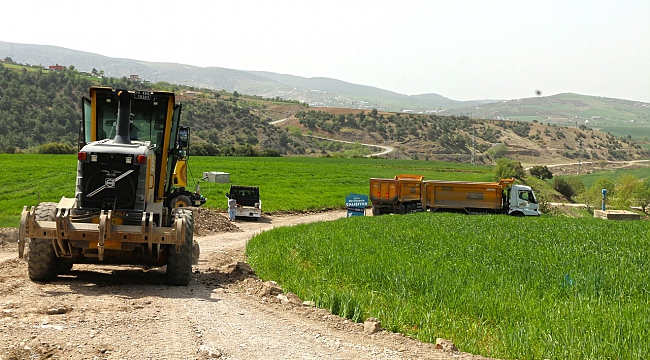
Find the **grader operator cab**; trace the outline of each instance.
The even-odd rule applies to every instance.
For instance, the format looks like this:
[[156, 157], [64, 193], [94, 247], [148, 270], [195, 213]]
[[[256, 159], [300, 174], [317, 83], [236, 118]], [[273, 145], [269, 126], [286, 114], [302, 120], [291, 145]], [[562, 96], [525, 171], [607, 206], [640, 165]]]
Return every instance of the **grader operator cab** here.
[[41, 203], [37, 206], [23, 209], [19, 234], [19, 256], [23, 257], [26, 242], [29, 238], [28, 275], [33, 281], [48, 281], [69, 270], [74, 263], [130, 264], [152, 266], [167, 266], [166, 272], [168, 283], [175, 285], [187, 285], [191, 279], [191, 265], [198, 249], [193, 240], [193, 213], [184, 207], [202, 205], [207, 200], [197, 192], [186, 191], [186, 164], [189, 141], [189, 128], [180, 125], [181, 104], [176, 104], [174, 92], [117, 90], [103, 87], [90, 87], [89, 96], [83, 98], [83, 116], [80, 129], [75, 198], [63, 198], [57, 203]]

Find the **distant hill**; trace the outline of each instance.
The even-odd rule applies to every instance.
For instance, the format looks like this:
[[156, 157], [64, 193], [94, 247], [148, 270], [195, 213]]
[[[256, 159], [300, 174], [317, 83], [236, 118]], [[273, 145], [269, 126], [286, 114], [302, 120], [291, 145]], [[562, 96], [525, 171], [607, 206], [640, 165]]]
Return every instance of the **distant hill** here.
[[202, 67], [173, 63], [148, 62], [130, 59], [112, 58], [96, 54], [53, 46], [21, 44], [0, 41], [0, 59], [9, 57], [15, 62], [47, 67], [56, 64], [67, 66], [73, 65], [79, 71], [89, 72], [93, 69], [102, 70], [106, 76], [119, 78], [137, 75], [144, 80], [154, 82], [164, 81], [174, 84], [182, 84], [203, 88], [223, 90], [272, 98], [276, 97], [303, 101], [313, 106], [342, 107], [396, 111], [430, 112], [445, 109], [478, 105], [487, 101], [457, 101], [435, 94], [429, 94], [409, 96], [369, 86], [359, 85], [329, 78], [307, 78], [261, 71], [246, 71], [215, 67]]
[[[590, 128], [583, 124], [578, 127], [564, 127], [537, 122], [488, 120], [452, 115], [402, 113], [344, 108], [310, 108], [301, 103], [228, 92], [194, 88], [162, 82], [147, 84], [125, 78], [100, 77], [67, 68], [55, 71], [44, 70], [41, 66], [30, 66], [5, 62], [0, 64], [0, 152], [40, 152], [42, 145], [65, 152], [73, 152], [77, 141], [78, 119], [82, 118], [79, 98], [86, 93], [89, 86], [98, 85], [137, 90], [147, 89], [175, 91], [183, 107], [182, 124], [192, 126], [192, 155], [272, 156], [291, 155], [360, 157], [369, 155], [379, 150], [360, 144], [375, 144], [395, 148], [387, 157], [485, 163], [493, 163], [499, 156], [508, 156], [525, 163], [567, 163], [579, 161], [622, 160], [649, 158], [650, 150], [643, 149], [649, 142], [635, 140], [628, 137], [620, 138]], [[332, 141], [326, 139], [332, 139], [350, 142]]]
[[319, 77], [311, 78], [261, 71], [247, 71], [215, 67], [202, 67], [173, 63], [148, 62], [129, 59], [112, 58], [96, 54], [53, 46], [20, 44], [0, 41], [0, 60], [8, 57], [17, 63], [37, 65], [46, 67], [57, 64], [69, 67], [73, 65], [77, 71], [89, 72], [93, 69], [104, 72], [105, 77], [127, 78], [131, 75], [138, 75], [140, 79], [150, 82], [165, 82], [177, 85], [187, 85], [204, 89], [214, 89], [275, 99], [292, 99], [307, 103], [313, 107], [345, 108], [423, 114], [453, 115], [492, 120], [506, 119], [522, 121], [535, 121], [552, 125], [573, 126], [583, 125], [643, 142], [645, 148], [650, 148], [650, 104], [641, 102], [573, 94], [562, 94], [550, 96], [511, 100], [456, 101], [437, 94], [405, 95], [374, 87], [350, 83], [334, 79]]
[[577, 122], [581, 123], [607, 125], [635, 122], [640, 123], [650, 123], [650, 104], [641, 102], [618, 99], [582, 95], [570, 93], [565, 93], [551, 96], [511, 100], [447, 110], [440, 113], [451, 115], [466, 115], [479, 118], [501, 120], [521, 120], [568, 124]]

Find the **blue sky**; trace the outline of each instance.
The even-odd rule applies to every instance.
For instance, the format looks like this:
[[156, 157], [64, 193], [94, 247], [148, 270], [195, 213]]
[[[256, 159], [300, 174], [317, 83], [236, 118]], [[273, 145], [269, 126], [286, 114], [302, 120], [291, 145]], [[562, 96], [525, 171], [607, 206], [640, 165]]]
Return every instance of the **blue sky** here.
[[3, 19], [0, 23], [0, 41], [59, 46], [108, 56], [158, 62], [174, 62], [204, 67], [213, 66], [244, 70], [261, 70], [307, 77], [327, 77], [408, 94], [436, 93], [456, 100], [525, 98], [534, 96], [538, 89], [545, 96], [568, 92], [650, 102], [650, 1], [646, 0], [484, 1], [398, 1], [315, 1], [125, 1], [95, 2], [59, 0], [24, 3], [14, 1], [2, 5]]

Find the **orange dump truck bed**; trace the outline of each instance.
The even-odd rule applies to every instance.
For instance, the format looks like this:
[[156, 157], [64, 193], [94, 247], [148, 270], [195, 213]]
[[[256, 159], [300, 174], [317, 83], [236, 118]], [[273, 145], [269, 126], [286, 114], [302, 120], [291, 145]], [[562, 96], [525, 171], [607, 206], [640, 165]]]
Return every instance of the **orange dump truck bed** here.
[[499, 182], [475, 182], [447, 181], [433, 180], [424, 182], [425, 194], [425, 204], [427, 208], [436, 209], [440, 208], [465, 209], [479, 209], [500, 210], [503, 206], [503, 191], [508, 185], [512, 183], [513, 179], [504, 179]]
[[424, 176], [418, 175], [398, 175], [393, 179], [370, 178], [370, 198], [373, 204], [394, 204], [400, 202], [404, 202], [419, 201], [423, 192], [423, 181]]

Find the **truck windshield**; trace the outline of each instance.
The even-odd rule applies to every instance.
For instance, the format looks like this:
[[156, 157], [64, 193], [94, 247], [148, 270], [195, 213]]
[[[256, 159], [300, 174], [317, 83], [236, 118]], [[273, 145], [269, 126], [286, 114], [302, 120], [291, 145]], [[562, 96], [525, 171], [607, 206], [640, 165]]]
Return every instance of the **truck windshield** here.
[[522, 190], [520, 191], [519, 192], [519, 198], [528, 202], [536, 204], [537, 202], [535, 198], [534, 194], [532, 190]]

